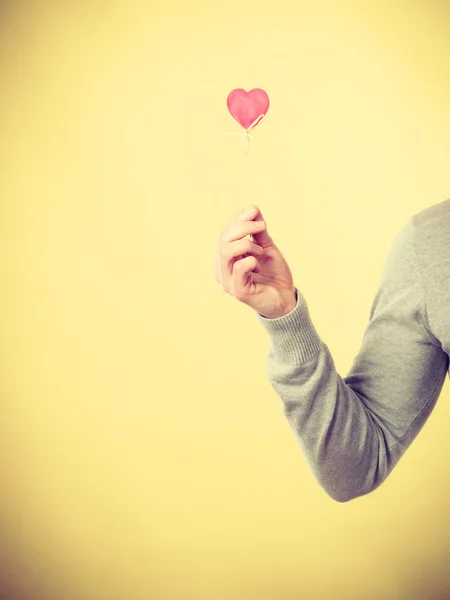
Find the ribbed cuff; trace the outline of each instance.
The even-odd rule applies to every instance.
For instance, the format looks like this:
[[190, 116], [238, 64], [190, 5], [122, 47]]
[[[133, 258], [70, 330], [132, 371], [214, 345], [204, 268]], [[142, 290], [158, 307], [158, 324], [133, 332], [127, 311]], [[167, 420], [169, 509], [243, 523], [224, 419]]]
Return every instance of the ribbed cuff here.
[[258, 321], [268, 333], [270, 337], [272, 349], [275, 357], [281, 362], [289, 364], [301, 364], [311, 359], [322, 351], [325, 345], [320, 338], [311, 320], [307, 305], [306, 300], [299, 290], [295, 288], [296, 291], [297, 303], [294, 309], [280, 318], [268, 319], [256, 311], [256, 317]]

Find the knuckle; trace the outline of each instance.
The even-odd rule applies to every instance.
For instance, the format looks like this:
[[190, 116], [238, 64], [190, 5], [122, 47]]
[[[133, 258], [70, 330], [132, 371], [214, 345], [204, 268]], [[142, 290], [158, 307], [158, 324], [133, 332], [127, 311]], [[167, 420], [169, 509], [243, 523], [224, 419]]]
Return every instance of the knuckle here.
[[252, 252], [254, 249], [254, 244], [251, 240], [247, 239], [245, 241], [244, 248], [245, 248], [247, 252]]

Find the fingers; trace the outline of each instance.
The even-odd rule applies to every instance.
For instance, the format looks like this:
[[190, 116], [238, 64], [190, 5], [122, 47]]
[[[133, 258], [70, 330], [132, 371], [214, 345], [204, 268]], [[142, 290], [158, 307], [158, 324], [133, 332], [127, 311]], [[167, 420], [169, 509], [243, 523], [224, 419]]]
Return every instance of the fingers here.
[[257, 221], [236, 219], [232, 221], [222, 234], [221, 239], [221, 243], [226, 244], [241, 239], [249, 234], [254, 235], [264, 231], [266, 224], [262, 221]]
[[242, 210], [238, 213], [237, 214], [235, 218], [237, 219], [246, 220], [251, 220], [255, 217], [259, 210], [259, 207], [253, 204], [252, 205]]
[[244, 238], [239, 240], [225, 244], [222, 249], [221, 256], [223, 260], [222, 264], [226, 264], [232, 262], [232, 260], [237, 258], [248, 253], [257, 256], [261, 255], [263, 252], [263, 248], [257, 244], [246, 238]]
[[[254, 241], [259, 245], [264, 248], [274, 245], [274, 242], [269, 233], [268, 234], [267, 225], [266, 227], [257, 232], [253, 233], [252, 234]], [[264, 218], [259, 208], [255, 206], [256, 211], [257, 211], [254, 217], [255, 221], [256, 222], [260, 221], [264, 221]]]
[[[251, 224], [248, 229], [246, 224], [253, 222], [255, 217], [259, 210], [257, 206], [253, 205], [245, 209], [236, 214], [223, 231], [220, 238], [229, 241], [233, 241], [239, 237], [252, 233], [251, 228]], [[241, 234], [245, 229], [245, 234], [241, 236]]]
[[231, 292], [236, 299], [241, 300], [245, 299], [248, 296], [249, 288], [252, 284], [251, 272], [258, 266], [256, 257], [252, 256], [249, 256], [234, 263], [233, 270], [232, 283]]
[[[261, 255], [263, 253], [263, 249], [252, 241], [246, 238], [245, 238], [222, 245], [219, 254], [219, 264], [220, 276], [222, 288], [226, 291], [231, 292], [231, 282], [233, 275], [233, 271], [236, 261], [241, 262], [247, 253], [256, 257]], [[258, 272], [260, 272], [259, 265], [258, 267]]]
[[[266, 231], [266, 226], [259, 208], [253, 205], [238, 213], [221, 234], [214, 269], [216, 281], [220, 283], [223, 289], [229, 293], [233, 293], [232, 289], [234, 273], [237, 263], [244, 261], [244, 267], [238, 266], [238, 270], [246, 267], [250, 264], [247, 259], [257, 256], [264, 251], [256, 236], [268, 245], [272, 242], [270, 236], [260, 237]], [[250, 262], [251, 267], [248, 271], [262, 272], [256, 259]], [[243, 275], [248, 278], [246, 270]], [[241, 277], [241, 286], [243, 281]]]

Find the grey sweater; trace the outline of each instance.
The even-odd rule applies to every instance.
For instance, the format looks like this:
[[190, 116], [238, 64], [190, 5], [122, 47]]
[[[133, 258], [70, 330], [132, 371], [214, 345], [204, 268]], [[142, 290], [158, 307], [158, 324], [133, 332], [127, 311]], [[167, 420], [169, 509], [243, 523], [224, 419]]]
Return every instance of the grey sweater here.
[[345, 502], [372, 492], [385, 480], [422, 428], [437, 402], [449, 368], [450, 332], [450, 198], [412, 215], [396, 236], [387, 255], [360, 348], [346, 377], [339, 376], [328, 347], [318, 334], [310, 318], [305, 298], [296, 287], [297, 305], [291, 312], [277, 319], [268, 319], [256, 312], [256, 317], [271, 337], [267, 358], [267, 374], [271, 385], [281, 400], [284, 413], [319, 484], [336, 501]]

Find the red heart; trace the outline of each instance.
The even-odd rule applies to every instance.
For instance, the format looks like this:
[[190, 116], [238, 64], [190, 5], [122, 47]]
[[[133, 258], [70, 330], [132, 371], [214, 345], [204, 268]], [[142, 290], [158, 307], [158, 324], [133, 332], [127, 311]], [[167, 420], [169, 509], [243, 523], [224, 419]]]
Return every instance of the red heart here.
[[257, 124], [261, 119], [257, 121], [258, 117], [263, 117], [267, 113], [269, 106], [269, 98], [267, 94], [263, 89], [256, 88], [247, 92], [243, 89], [239, 88], [231, 91], [228, 96], [227, 101], [228, 110], [235, 120], [243, 127], [248, 130], [253, 123]]

